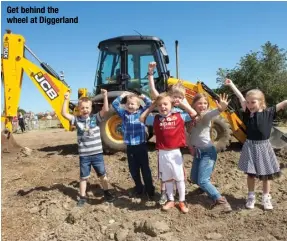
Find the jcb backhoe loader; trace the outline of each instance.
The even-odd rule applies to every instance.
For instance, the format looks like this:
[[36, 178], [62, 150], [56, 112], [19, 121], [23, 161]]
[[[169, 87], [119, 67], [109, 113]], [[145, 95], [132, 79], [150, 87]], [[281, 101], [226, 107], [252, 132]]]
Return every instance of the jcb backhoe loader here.
[[[98, 46], [100, 52], [98, 62], [95, 80], [95, 97], [92, 98], [93, 102], [93, 111], [96, 112], [102, 107], [102, 97], [99, 92], [101, 88], [107, 89], [110, 103], [124, 91], [128, 91], [136, 93], [143, 93], [149, 96], [150, 93], [147, 76], [147, 67], [149, 62], [153, 61], [157, 62], [157, 70], [155, 74], [155, 85], [159, 92], [166, 91], [169, 85], [176, 83], [178, 79], [171, 77], [170, 73], [166, 67], [169, 62], [169, 58], [163, 41], [157, 37], [145, 36], [123, 36], [101, 41]], [[13, 140], [11, 133], [12, 129], [12, 118], [17, 115], [17, 110], [19, 102], [22, 82], [23, 72], [25, 72], [52, 107], [57, 115], [63, 127], [67, 130], [73, 130], [68, 121], [61, 114], [61, 110], [64, 99], [64, 92], [71, 91], [69, 87], [50, 66], [43, 62], [26, 46], [24, 37], [7, 31], [3, 38], [3, 47], [1, 76], [4, 89], [4, 114], [1, 119], [5, 124], [5, 129], [2, 133], [2, 149], [12, 147], [8, 144]], [[226, 150], [233, 135], [239, 142], [243, 143], [245, 139], [245, 127], [239, 116], [239, 110], [236, 105], [236, 102], [232, 102], [229, 109], [214, 121], [211, 135], [216, 145], [218, 151]], [[111, 107], [105, 121], [101, 123], [101, 133], [104, 149], [107, 152], [124, 151], [126, 147], [123, 142], [121, 120]], [[184, 80], [184, 85], [186, 88], [186, 98], [190, 103], [195, 93], [206, 92], [209, 96], [210, 107], [215, 109], [218, 96], [202, 82], [192, 83]], [[40, 67], [25, 58], [25, 51], [28, 51], [39, 61]], [[83, 88], [78, 90], [78, 98], [87, 94], [87, 89]], [[69, 108], [71, 112], [77, 114], [77, 106], [70, 102]], [[152, 137], [152, 126], [148, 126], [149, 137]], [[276, 141], [282, 144], [281, 139]], [[6, 138], [9, 142], [5, 142]]]

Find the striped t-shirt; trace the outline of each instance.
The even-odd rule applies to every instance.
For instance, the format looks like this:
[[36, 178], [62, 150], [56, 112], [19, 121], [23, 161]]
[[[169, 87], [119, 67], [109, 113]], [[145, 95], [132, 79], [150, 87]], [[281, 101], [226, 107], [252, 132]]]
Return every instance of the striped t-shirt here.
[[99, 124], [103, 119], [100, 115], [99, 111], [97, 114], [90, 115], [88, 118], [84, 118], [79, 116], [73, 116], [71, 123], [72, 125], [76, 126], [77, 130], [78, 148], [79, 156], [88, 156], [98, 154], [103, 152], [102, 144], [101, 140]]

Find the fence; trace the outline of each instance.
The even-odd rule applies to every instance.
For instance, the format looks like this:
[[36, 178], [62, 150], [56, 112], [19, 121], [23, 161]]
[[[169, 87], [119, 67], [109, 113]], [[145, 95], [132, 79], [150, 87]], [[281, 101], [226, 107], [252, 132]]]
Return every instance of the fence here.
[[[59, 120], [40, 120], [36, 121], [30, 121], [26, 122], [25, 127], [26, 131], [33, 130], [41, 130], [53, 128], [58, 128], [62, 125], [61, 124]], [[13, 123], [13, 131], [14, 133], [18, 132], [22, 132], [21, 131], [20, 127], [18, 123]]]

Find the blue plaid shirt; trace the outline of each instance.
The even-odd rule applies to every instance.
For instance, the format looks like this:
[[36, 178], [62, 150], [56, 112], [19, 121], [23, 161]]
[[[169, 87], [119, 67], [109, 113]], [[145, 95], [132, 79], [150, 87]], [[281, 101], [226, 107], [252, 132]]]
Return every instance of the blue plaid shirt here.
[[146, 142], [146, 137], [145, 126], [146, 125], [139, 121], [139, 119], [140, 115], [148, 108], [150, 107], [152, 102], [151, 101], [148, 97], [145, 97], [144, 100], [145, 105], [144, 107], [140, 107], [139, 110], [134, 113], [130, 113], [120, 106], [120, 103], [122, 99], [119, 95], [112, 103], [113, 108], [114, 108], [117, 113], [121, 118], [123, 122], [123, 128], [124, 140], [125, 144], [130, 145], [138, 145], [142, 143]]

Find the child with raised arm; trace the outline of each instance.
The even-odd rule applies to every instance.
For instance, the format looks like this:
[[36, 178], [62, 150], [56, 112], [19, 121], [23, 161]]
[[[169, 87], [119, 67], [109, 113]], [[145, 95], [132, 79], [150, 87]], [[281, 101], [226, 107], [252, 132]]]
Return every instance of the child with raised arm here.
[[161, 93], [157, 98], [154, 104], [141, 115], [140, 120], [144, 123], [149, 113], [157, 106], [159, 113], [155, 116], [153, 121], [154, 133], [156, 137], [156, 149], [158, 149], [158, 154], [159, 176], [166, 188], [166, 192], [168, 197], [168, 202], [162, 206], [162, 210], [166, 211], [175, 206], [173, 191], [174, 181], [176, 184], [179, 195], [179, 207], [182, 213], [187, 213], [188, 209], [185, 203], [185, 178], [183, 166], [183, 157], [180, 148], [186, 146], [185, 126], [185, 122], [191, 121], [190, 115], [184, 112], [172, 112], [173, 104], [172, 98], [166, 93]]
[[[155, 189], [153, 184], [151, 171], [149, 165], [148, 152], [146, 144], [146, 129], [145, 125], [141, 122], [139, 120], [140, 115], [151, 105], [151, 100], [147, 97], [143, 95], [139, 96], [133, 94], [125, 93], [118, 97], [111, 103], [113, 107], [122, 120], [123, 129], [124, 141], [127, 146], [127, 154], [129, 169], [131, 175], [134, 181], [135, 187], [132, 196], [136, 196], [141, 195], [144, 191], [144, 187], [141, 180], [141, 172], [145, 186], [145, 191], [149, 199], [153, 199], [155, 193]], [[126, 99], [125, 108], [120, 107], [122, 99], [124, 98]], [[145, 102], [145, 107], [141, 107], [141, 99]]]
[[[168, 93], [171, 97], [173, 104], [172, 112], [183, 112], [183, 109], [179, 108], [179, 106], [183, 107], [186, 112], [190, 114], [190, 116], [194, 116], [195, 113], [188, 103], [185, 97], [185, 89], [181, 82], [179, 80], [179, 82], [171, 86], [170, 87]], [[155, 87], [154, 78], [154, 71], [156, 67], [156, 62], [150, 62], [148, 66], [148, 77], [151, 94], [152, 98], [156, 99], [159, 95], [159, 94]], [[161, 196], [159, 202], [160, 205], [164, 205], [167, 201], [166, 190], [165, 185], [164, 185], [161, 180]]]
[[104, 190], [104, 196], [107, 202], [111, 202], [115, 199], [114, 195], [109, 191], [108, 186], [108, 180], [106, 175], [106, 171], [103, 156], [103, 152], [99, 124], [104, 118], [104, 114], [109, 110], [108, 103], [107, 91], [102, 89], [101, 92], [103, 96], [104, 102], [103, 106], [101, 111], [95, 114], [91, 114], [92, 110], [92, 101], [87, 97], [82, 97], [79, 101], [78, 105], [80, 116], [75, 116], [69, 113], [68, 114], [69, 93], [65, 93], [65, 98], [62, 109], [62, 115], [70, 121], [72, 125], [76, 126], [77, 131], [78, 147], [79, 156], [80, 162], [80, 198], [78, 202], [78, 206], [82, 206], [86, 203], [87, 199], [86, 194], [87, 180], [90, 176], [91, 166], [92, 166], [97, 174], [101, 181], [102, 186]]
[[210, 133], [211, 123], [212, 119], [220, 115], [221, 112], [225, 111], [228, 105], [228, 96], [224, 95], [220, 97], [220, 103], [217, 102], [217, 109], [209, 110], [209, 106], [208, 99], [207, 95], [203, 93], [198, 93], [193, 99], [192, 106], [201, 118], [192, 127], [189, 132], [188, 144], [191, 149], [191, 153], [194, 157], [192, 165], [190, 177], [191, 181], [199, 186], [214, 202], [212, 206], [213, 207], [217, 206], [217, 208], [224, 212], [228, 212], [232, 211], [230, 204], [227, 202], [226, 198], [221, 195], [214, 185], [210, 182], [210, 178], [215, 167], [216, 162], [217, 158], [217, 153], [216, 149], [211, 140]]
[[243, 111], [243, 121], [246, 127], [247, 138], [243, 146], [240, 158], [238, 165], [240, 170], [246, 173], [247, 175], [248, 196], [246, 204], [246, 209], [253, 209], [256, 201], [255, 194], [255, 177], [256, 177], [263, 181], [263, 189], [262, 204], [265, 210], [273, 209], [273, 206], [271, 202], [270, 187], [270, 180], [280, 175], [280, 167], [273, 149], [269, 140], [271, 132], [273, 121], [276, 117], [276, 112], [287, 108], [287, 100], [284, 101], [274, 106], [267, 108], [263, 92], [257, 89], [253, 89], [247, 92], [245, 98], [230, 79], [226, 79], [225, 84], [231, 88], [240, 101]]

